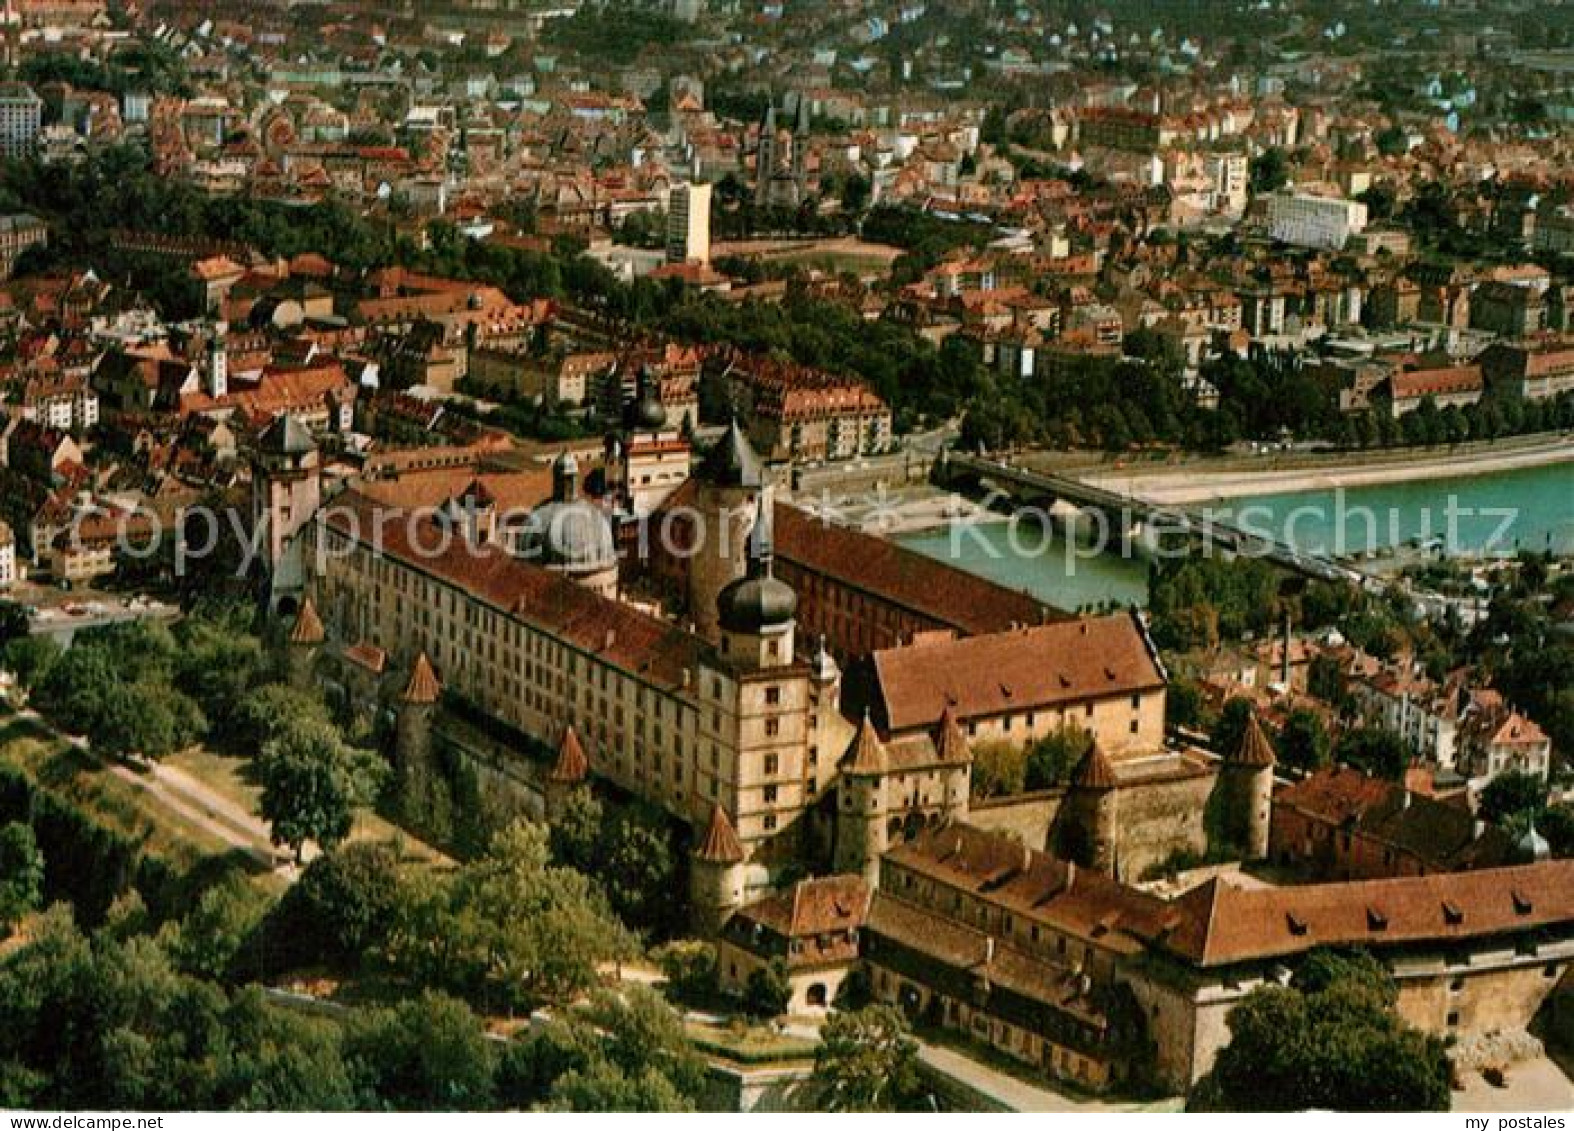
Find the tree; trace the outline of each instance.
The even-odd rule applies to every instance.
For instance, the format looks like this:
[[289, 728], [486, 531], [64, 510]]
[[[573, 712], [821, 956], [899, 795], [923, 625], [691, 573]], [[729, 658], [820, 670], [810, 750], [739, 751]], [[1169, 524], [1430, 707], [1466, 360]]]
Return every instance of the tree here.
[[94, 750], [103, 756], [120, 759], [136, 757], [157, 760], [189, 745], [198, 739], [205, 728], [203, 717], [193, 700], [169, 687], [148, 682], [112, 683], [105, 691], [96, 714], [90, 721], [88, 732]]
[[26, 914], [37, 909], [42, 898], [44, 879], [44, 861], [30, 825], [20, 822], [10, 822], [0, 829], [0, 931], [7, 935]]
[[600, 858], [600, 842], [605, 823], [603, 806], [590, 789], [572, 789], [550, 823], [550, 841], [553, 858], [560, 863], [591, 875], [597, 874]]
[[320, 697], [283, 684], [275, 683], [256, 688], [241, 699], [231, 716], [229, 729], [220, 736], [234, 744], [235, 749], [254, 755], [271, 739], [298, 724], [310, 722], [329, 723], [329, 715]]
[[244, 618], [250, 612], [225, 605], [202, 607], [181, 621], [175, 633], [180, 646], [175, 675], [176, 684], [197, 702], [203, 704], [210, 718], [215, 739], [226, 744], [232, 737], [235, 717], [249, 690], [259, 682], [264, 670], [265, 662], [261, 641], [248, 631]]
[[232, 872], [202, 893], [197, 903], [177, 925], [170, 924], [159, 938], [182, 972], [221, 982], [227, 979], [243, 947], [248, 943], [268, 912], [271, 901], [240, 874]]
[[1021, 793], [1025, 787], [1026, 775], [1026, 753], [1020, 746], [1005, 741], [987, 741], [975, 744], [972, 749], [973, 759], [973, 776], [972, 787], [975, 795], [980, 799], [1001, 796], [1009, 796]]
[[1391, 977], [1369, 958], [1314, 955], [1305, 960], [1311, 971], [1287, 987], [1270, 985], [1253, 991], [1226, 1018], [1232, 1039], [1218, 1054], [1212, 1072], [1197, 1084], [1187, 1104], [1191, 1111], [1288, 1111], [1312, 1109], [1347, 1111], [1443, 1111], [1450, 1105], [1449, 1068], [1442, 1041], [1411, 1028], [1392, 1009], [1396, 994]]
[[396, 922], [406, 893], [397, 850], [389, 843], [359, 842], [339, 846], [312, 861], [281, 901], [271, 935], [274, 945], [343, 967], [355, 967], [369, 950], [383, 945]]
[[660, 928], [674, 925], [683, 912], [680, 903], [670, 897], [677, 879], [677, 860], [672, 827], [664, 812], [646, 804], [632, 804], [621, 807], [610, 822], [605, 824], [599, 847], [597, 875], [621, 919], [639, 928]]
[[29, 694], [46, 680], [54, 665], [64, 652], [53, 639], [46, 636], [26, 636], [11, 641], [2, 651], [4, 667], [13, 673], [19, 686]]
[[789, 1009], [792, 992], [785, 963], [777, 958], [750, 971], [745, 984], [744, 995], [744, 1005], [748, 1012], [757, 1017], [768, 1019], [779, 1017]]
[[680, 1000], [691, 1003], [706, 1003], [715, 995], [718, 983], [718, 960], [715, 945], [702, 940], [681, 939], [669, 942], [657, 949], [653, 955], [666, 977], [669, 993]]
[[0, 650], [15, 641], [27, 637], [30, 630], [30, 618], [23, 605], [11, 600], [0, 600]]
[[372, 1010], [352, 1023], [346, 1041], [346, 1055], [365, 1074], [376, 1093], [395, 1110], [420, 1111], [461, 1111], [483, 1109], [492, 1103], [497, 1060], [476, 1015], [461, 1001], [429, 990], [391, 1010]]
[[1547, 804], [1547, 784], [1540, 778], [1522, 771], [1510, 770], [1492, 779], [1481, 792], [1479, 811], [1482, 817], [1499, 825], [1516, 818], [1539, 818]]
[[518, 820], [496, 834], [486, 854], [450, 875], [413, 874], [386, 944], [386, 956], [396, 970], [413, 980], [524, 1007], [569, 1001], [597, 982], [599, 965], [634, 954], [634, 939], [612, 913], [602, 892], [581, 872], [552, 864], [544, 827]]
[[1538, 828], [1547, 839], [1553, 854], [1559, 858], [1574, 857], [1574, 806], [1563, 803], [1549, 807], [1541, 816]]
[[1243, 696], [1237, 696], [1226, 701], [1210, 734], [1209, 746], [1214, 752], [1227, 757], [1235, 753], [1240, 747], [1245, 736], [1247, 723], [1254, 710], [1251, 701]]
[[1330, 738], [1319, 714], [1307, 708], [1297, 708], [1289, 714], [1281, 731], [1278, 746], [1279, 756], [1287, 765], [1308, 771], [1320, 769], [1328, 765], [1330, 758]]
[[1401, 779], [1409, 762], [1409, 753], [1401, 737], [1390, 731], [1376, 727], [1356, 727], [1347, 730], [1342, 734], [1336, 749], [1337, 760], [1373, 775], [1395, 780]]
[[77, 733], [86, 733], [93, 727], [101, 713], [104, 701], [118, 681], [109, 657], [102, 651], [78, 643], [63, 654], [51, 667], [33, 693], [33, 701], [40, 711]]
[[705, 1093], [708, 1070], [685, 1033], [682, 1017], [656, 994], [645, 987], [631, 986], [620, 991], [598, 990], [586, 1005], [562, 1011], [530, 1037], [509, 1046], [500, 1075], [500, 1093], [505, 1102], [518, 1106], [540, 1105], [559, 1111], [694, 1111]]
[[349, 836], [356, 808], [371, 802], [387, 768], [372, 754], [346, 746], [332, 725], [313, 720], [295, 723], [264, 744], [257, 765], [262, 788], [261, 815], [271, 823], [274, 842], [290, 846], [298, 863], [306, 841], [311, 840], [327, 851]]
[[1195, 682], [1177, 678], [1170, 683], [1166, 696], [1166, 723], [1171, 726], [1187, 728], [1197, 728], [1203, 721], [1203, 700], [1201, 690]]
[[1265, 150], [1260, 154], [1252, 158], [1249, 164], [1249, 180], [1252, 193], [1260, 195], [1275, 192], [1289, 182], [1289, 165], [1284, 149], [1275, 146]]
[[1049, 789], [1065, 783], [1076, 766], [1092, 744], [1092, 737], [1087, 731], [1073, 724], [1067, 724], [1055, 733], [1034, 741], [1026, 752], [1024, 779], [1024, 788], [1029, 791]]
[[869, 1112], [915, 1110], [923, 1092], [917, 1066], [917, 1048], [900, 1013], [888, 1005], [875, 1005], [851, 1012], [833, 1013], [823, 1026], [812, 1079], [821, 1096], [820, 1104], [830, 1112]]

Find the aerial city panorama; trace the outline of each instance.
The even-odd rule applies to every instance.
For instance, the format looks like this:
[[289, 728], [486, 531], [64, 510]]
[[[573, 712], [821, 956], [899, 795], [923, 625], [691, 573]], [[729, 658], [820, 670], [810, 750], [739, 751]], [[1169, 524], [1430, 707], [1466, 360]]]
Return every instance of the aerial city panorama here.
[[0, 1106], [13, 1126], [193, 1130], [233, 1112], [1048, 1113], [1071, 1120], [1196, 1112], [1441, 1113], [1453, 1130], [1566, 1129], [1574, 1095], [1574, 3], [1535, 0], [0, 0]]

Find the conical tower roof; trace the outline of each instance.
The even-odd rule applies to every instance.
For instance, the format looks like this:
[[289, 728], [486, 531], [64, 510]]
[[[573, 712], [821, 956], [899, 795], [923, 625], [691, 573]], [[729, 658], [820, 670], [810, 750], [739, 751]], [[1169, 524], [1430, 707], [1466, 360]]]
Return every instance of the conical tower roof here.
[[1112, 763], [1099, 744], [1094, 742], [1074, 769], [1071, 783], [1074, 787], [1087, 790], [1107, 790], [1115, 788], [1118, 782]]
[[734, 417], [722, 438], [707, 452], [700, 469], [700, 478], [714, 485], [729, 487], [760, 487], [764, 485], [765, 473], [764, 465]]
[[289, 638], [289, 643], [303, 646], [321, 644], [325, 638], [325, 629], [309, 595], [304, 600], [299, 610]]
[[886, 772], [889, 765], [888, 754], [866, 710], [858, 730], [841, 763], [843, 770], [848, 773], [859, 774], [878, 774]]
[[735, 829], [721, 806], [717, 804], [713, 808], [709, 824], [704, 837], [695, 852], [696, 859], [710, 863], [738, 863], [744, 859], [744, 851]]
[[557, 761], [550, 775], [550, 780], [559, 783], [575, 784], [585, 780], [589, 772], [589, 760], [574, 728], [571, 724], [565, 730], [559, 746]]
[[411, 677], [402, 697], [404, 702], [416, 705], [431, 705], [437, 702], [441, 693], [441, 685], [425, 652], [423, 650], [418, 656], [413, 667]]
[[316, 444], [308, 430], [292, 413], [281, 413], [271, 422], [258, 439], [258, 447], [260, 451], [271, 454], [289, 456], [301, 456], [316, 450]]
[[1272, 746], [1263, 730], [1255, 712], [1249, 715], [1240, 746], [1226, 759], [1229, 763], [1240, 766], [1254, 768], [1273, 767], [1276, 761]]
[[970, 760], [970, 753], [966, 737], [957, 719], [953, 709], [948, 703], [939, 721], [936, 745], [941, 760], [947, 762], [964, 762]]

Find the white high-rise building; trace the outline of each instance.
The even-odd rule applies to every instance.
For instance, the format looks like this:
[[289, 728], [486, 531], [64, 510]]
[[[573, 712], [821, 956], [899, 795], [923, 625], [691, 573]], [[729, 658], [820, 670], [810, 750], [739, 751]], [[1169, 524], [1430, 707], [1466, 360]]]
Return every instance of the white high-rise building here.
[[19, 580], [17, 566], [15, 540], [11, 529], [4, 521], [0, 519], [0, 591], [10, 590]]
[[42, 124], [43, 101], [27, 84], [15, 82], [0, 83], [0, 156], [7, 158], [25, 157], [32, 153]]
[[710, 226], [711, 186], [707, 184], [680, 183], [671, 187], [668, 202], [667, 239], [667, 261], [674, 263], [693, 261], [708, 265], [710, 258]]
[[1297, 246], [1329, 250], [1341, 250], [1351, 237], [1363, 231], [1367, 222], [1367, 209], [1363, 202], [1284, 191], [1272, 196], [1269, 201], [1268, 213], [1271, 236], [1276, 240]]

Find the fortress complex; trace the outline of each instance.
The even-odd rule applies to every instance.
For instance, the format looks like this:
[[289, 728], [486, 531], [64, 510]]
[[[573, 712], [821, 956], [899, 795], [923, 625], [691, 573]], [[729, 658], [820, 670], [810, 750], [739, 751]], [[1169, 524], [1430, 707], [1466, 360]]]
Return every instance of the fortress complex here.
[[[1306, 836], [1275, 811], [1274, 751], [1253, 717], [1238, 748], [1219, 755], [1165, 745], [1165, 671], [1136, 614], [1072, 619], [1029, 598], [856, 531], [822, 524], [786, 501], [736, 425], [645, 519], [672, 538], [630, 555], [629, 461], [610, 462], [601, 494], [586, 493], [574, 455], [557, 458], [547, 499], [505, 475], [479, 475], [440, 498], [428, 483], [354, 482], [323, 502], [309, 441], [287, 427], [270, 431], [254, 469], [257, 506], [288, 529], [276, 545], [274, 606], [293, 619], [289, 650], [298, 678], [322, 678], [395, 721], [394, 761], [405, 803], [420, 821], [441, 805], [473, 804], [489, 819], [550, 816], [585, 785], [658, 805], [687, 830], [689, 899], [695, 930], [719, 938], [723, 984], [740, 990], [758, 964], [785, 961], [797, 1009], [825, 1008], [850, 972], [863, 970], [876, 997], [987, 1043], [1052, 1077], [1096, 1089], [1147, 1083], [1180, 1091], [1206, 1071], [1227, 1035], [1226, 1013], [1254, 986], [1283, 979], [1317, 945], [1369, 947], [1396, 972], [1401, 1012], [1428, 1031], [1459, 1035], [1524, 1026], [1565, 972], [1574, 943], [1570, 866], [1504, 850], [1489, 857], [1509, 867], [1347, 881], [1308, 855], [1303, 885], [1276, 888], [1238, 869]], [[973, 759], [985, 742], [1021, 746], [1073, 727], [1092, 739], [1064, 786], [1012, 797], [974, 797]], [[1202, 859], [1224, 861], [1207, 880], [1169, 899], [1138, 883]], [[637, 452], [658, 414], [637, 412], [621, 452]], [[456, 769], [475, 783], [469, 796], [455, 790]]]

